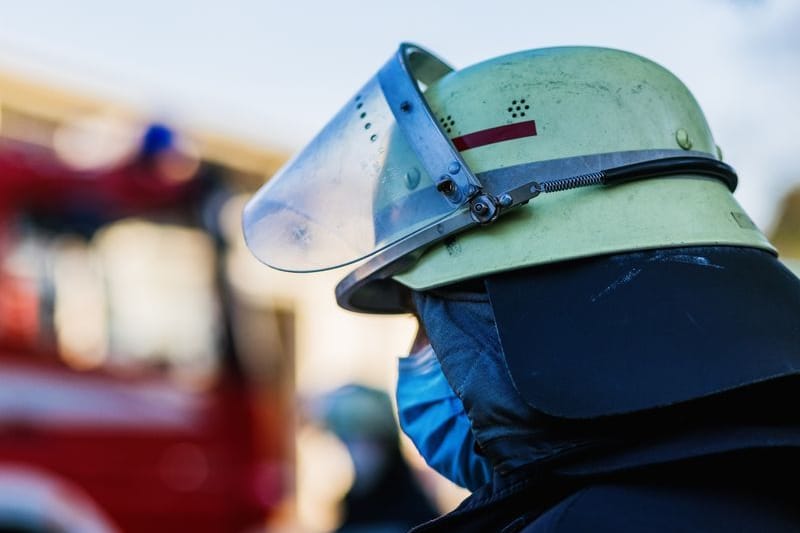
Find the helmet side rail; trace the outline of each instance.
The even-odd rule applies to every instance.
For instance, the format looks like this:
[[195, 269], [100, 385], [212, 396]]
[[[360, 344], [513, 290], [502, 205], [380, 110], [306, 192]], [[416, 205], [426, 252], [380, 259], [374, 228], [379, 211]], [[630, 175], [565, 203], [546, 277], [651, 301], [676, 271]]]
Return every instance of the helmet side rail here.
[[[737, 173], [730, 165], [706, 155], [662, 157], [564, 177], [538, 177], [523, 179], [524, 183], [512, 187], [503, 192], [492, 194], [490, 184], [494, 182], [515, 182], [514, 176], [536, 164], [505, 168], [480, 174], [479, 179], [488, 186], [480, 188], [461, 209], [437, 223], [416, 232], [382, 250], [341, 281], [336, 288], [337, 302], [348, 310], [364, 312], [365, 307], [363, 303], [352, 300], [356, 292], [365, 290], [370, 283], [391, 284], [390, 277], [401, 272], [413, 264], [428, 246], [473, 227], [491, 224], [502, 214], [518, 206], [523, 205], [543, 193], [552, 193], [590, 186], [611, 186], [648, 179], [692, 175], [719, 180], [733, 193], [738, 185]], [[408, 311], [400, 294], [393, 296], [394, 301], [385, 303], [385, 309], [371, 309], [371, 312], [395, 313]]]

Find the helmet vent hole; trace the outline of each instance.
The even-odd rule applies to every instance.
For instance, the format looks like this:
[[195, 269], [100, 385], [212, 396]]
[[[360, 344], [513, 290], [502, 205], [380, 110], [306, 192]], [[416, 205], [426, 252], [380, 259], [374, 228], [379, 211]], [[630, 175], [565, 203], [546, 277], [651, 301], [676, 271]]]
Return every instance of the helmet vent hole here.
[[455, 125], [455, 121], [450, 114], [445, 117], [443, 116], [439, 118], [442, 128], [449, 134], [451, 134]]
[[519, 117], [526, 117], [526, 110], [530, 110], [530, 105], [526, 103], [526, 99], [520, 97], [520, 99], [511, 100], [511, 104], [507, 107], [507, 111], [511, 116], [512, 119], [515, 119]]
[[[368, 113], [365, 111], [361, 111], [359, 114], [359, 118], [364, 121], [363, 126], [364, 130], [370, 130], [372, 127], [372, 123], [367, 120]], [[357, 95], [355, 99], [357, 103], [356, 105], [356, 109], [359, 110], [363, 107], [363, 103], [361, 95]], [[372, 133], [369, 137], [370, 142], [375, 142], [378, 138], [377, 134]]]

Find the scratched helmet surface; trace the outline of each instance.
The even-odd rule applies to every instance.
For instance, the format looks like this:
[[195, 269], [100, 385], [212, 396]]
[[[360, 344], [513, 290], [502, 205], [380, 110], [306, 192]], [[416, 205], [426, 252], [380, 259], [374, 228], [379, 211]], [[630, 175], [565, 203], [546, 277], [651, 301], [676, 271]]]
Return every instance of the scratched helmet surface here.
[[[497, 58], [449, 75], [425, 94], [436, 115], [448, 119], [453, 142], [475, 173], [533, 162], [602, 154], [618, 154], [620, 160], [653, 151], [699, 152], [717, 158], [717, 150], [701, 108], [684, 84], [667, 70], [637, 55], [610, 49], [565, 47], [528, 51]], [[581, 188], [539, 197], [494, 224], [458, 235], [427, 250], [413, 266], [393, 279], [411, 288], [422, 290], [490, 273], [588, 256], [631, 250], [698, 244], [732, 244], [771, 249], [766, 239], [749, 220], [732, 195], [720, 182], [686, 175], [686, 179], [651, 179], [603, 189]], [[590, 166], [577, 173], [594, 170]]]

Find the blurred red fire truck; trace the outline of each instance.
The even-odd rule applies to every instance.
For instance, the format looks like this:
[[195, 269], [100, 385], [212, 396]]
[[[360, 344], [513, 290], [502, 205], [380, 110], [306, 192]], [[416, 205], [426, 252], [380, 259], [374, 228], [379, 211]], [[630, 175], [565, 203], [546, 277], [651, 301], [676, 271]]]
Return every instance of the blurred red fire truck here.
[[291, 401], [292, 320], [290, 313], [254, 307], [236, 296], [226, 272], [226, 242], [218, 218], [230, 194], [223, 169], [176, 151], [169, 129], [150, 127], [138, 152], [124, 163], [98, 170], [78, 170], [63, 163], [51, 148], [0, 138], [0, 531], [161, 532], [236, 532], [264, 530], [291, 489], [292, 468]]

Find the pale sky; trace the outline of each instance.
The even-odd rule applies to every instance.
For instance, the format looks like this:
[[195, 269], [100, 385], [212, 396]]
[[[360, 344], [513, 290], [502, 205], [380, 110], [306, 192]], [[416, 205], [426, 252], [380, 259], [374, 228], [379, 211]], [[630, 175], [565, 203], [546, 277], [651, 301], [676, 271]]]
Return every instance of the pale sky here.
[[46, 0], [0, 1], [0, 68], [132, 105], [179, 125], [201, 126], [270, 147], [299, 149], [388, 58], [401, 41], [412, 41], [432, 50], [457, 68], [501, 54], [530, 48], [575, 44], [608, 46], [632, 51], [661, 63], [680, 77], [693, 92], [703, 108], [726, 158], [740, 173], [738, 197], [759, 225], [768, 229], [777, 197], [800, 179], [796, 163], [800, 149], [800, 3], [795, 0], [673, 0], [669, 2], [647, 2], [640, 0], [562, 0], [556, 3], [533, 0], [454, 1], [412, 0], [389, 2], [356, 0], [322, 1], [298, 0], [168, 1]]

